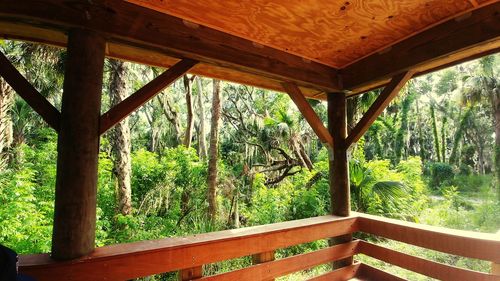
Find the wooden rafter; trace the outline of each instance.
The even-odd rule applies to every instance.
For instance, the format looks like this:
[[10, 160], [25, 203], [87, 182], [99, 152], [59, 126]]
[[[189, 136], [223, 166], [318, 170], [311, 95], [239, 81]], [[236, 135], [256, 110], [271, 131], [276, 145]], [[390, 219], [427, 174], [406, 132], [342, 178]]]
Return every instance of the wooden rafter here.
[[181, 19], [120, 0], [94, 1], [77, 0], [73, 1], [49, 0], [41, 1], [31, 0], [0, 2], [0, 22], [13, 23], [24, 23], [58, 31], [65, 31], [77, 27], [98, 31], [108, 35], [108, 41], [147, 50], [154, 50], [178, 58], [189, 58], [212, 65], [222, 66], [248, 73], [259, 75], [280, 81], [287, 80], [296, 82], [301, 86], [306, 86], [333, 91], [339, 91], [337, 69], [315, 62], [308, 61], [298, 56], [272, 48], [255, 44], [254, 42], [203, 26], [188, 23]]
[[44, 97], [34, 88], [10, 62], [6, 56], [0, 51], [0, 74], [6, 81], [16, 92], [20, 96], [39, 114], [48, 125], [57, 131], [59, 131], [60, 123], [60, 112]]
[[318, 136], [322, 143], [326, 144], [332, 148], [334, 140], [323, 123], [314, 110], [307, 101], [301, 91], [295, 83], [289, 82], [282, 83], [283, 87], [311, 127], [316, 134]]
[[164, 89], [198, 63], [198, 61], [187, 59], [183, 59], [147, 84], [141, 88], [136, 92], [102, 115], [100, 121], [100, 133], [102, 134], [125, 118], [127, 116], [152, 98]]
[[386, 52], [374, 54], [359, 61], [341, 70], [344, 88], [350, 90], [365, 86], [375, 82], [389, 78], [398, 73], [411, 69], [416, 69], [420, 66], [436, 59], [452, 55], [462, 50], [486, 43], [491, 41], [498, 40], [500, 36], [500, 2], [496, 2], [477, 9], [458, 18], [452, 19], [428, 29], [414, 36], [408, 38], [390, 47]]
[[478, 0], [469, 0], [469, 1], [473, 7], [478, 7], [479, 5], [480, 4], [476, 1]]
[[374, 122], [377, 118], [389, 104], [397, 95], [406, 82], [412, 77], [413, 73], [412, 71], [407, 71], [392, 78], [391, 82], [387, 85], [379, 96], [370, 107], [358, 123], [354, 128], [349, 135], [346, 140], [346, 145], [347, 147], [356, 142], [357, 142]]

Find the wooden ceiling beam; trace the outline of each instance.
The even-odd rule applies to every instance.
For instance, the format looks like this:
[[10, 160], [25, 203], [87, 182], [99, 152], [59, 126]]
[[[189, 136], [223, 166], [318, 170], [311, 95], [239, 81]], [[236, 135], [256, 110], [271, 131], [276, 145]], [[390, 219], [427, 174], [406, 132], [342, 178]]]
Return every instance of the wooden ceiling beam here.
[[203, 26], [187, 22], [178, 18], [120, 0], [95, 1], [75, 0], [47, 0], [43, 1], [31, 0], [0, 2], [0, 21], [8, 23], [25, 23], [33, 26], [56, 30], [66, 31], [74, 27], [92, 29], [108, 35], [108, 42], [112, 42], [144, 49], [160, 51], [177, 58], [189, 58], [213, 65], [225, 67], [282, 81], [292, 81], [302, 86], [331, 91], [341, 90], [336, 69], [322, 64], [306, 60], [300, 57], [241, 38]]
[[0, 51], [0, 74], [5, 80], [14, 90], [18, 95], [22, 97], [33, 110], [38, 113], [47, 124], [55, 130], [59, 132], [60, 122], [60, 112], [38, 91], [34, 88], [30, 82], [25, 79], [21, 73], [13, 66], [5, 55]]
[[199, 62], [189, 59], [183, 59], [134, 93], [102, 115], [100, 119], [100, 134], [102, 134], [125, 118], [131, 113], [155, 96], [173, 82], [183, 75]]
[[388, 85], [384, 89], [381, 93], [351, 132], [348, 136], [346, 140], [346, 146], [348, 147], [359, 140], [373, 123], [374, 123], [377, 118], [397, 95], [400, 90], [413, 75], [413, 71], [408, 71], [394, 77]]
[[314, 110], [308, 102], [301, 91], [295, 83], [289, 82], [283, 82], [282, 85], [285, 91], [290, 97], [311, 127], [316, 134], [319, 138], [321, 142], [333, 148], [333, 139], [330, 133]]
[[394, 45], [383, 52], [369, 56], [340, 70], [345, 91], [366, 86], [391, 77], [398, 73], [411, 69], [416, 69], [420, 66], [467, 49], [496, 40], [500, 37], [500, 2], [496, 2], [477, 9], [468, 14], [465, 14], [430, 28], [414, 36], [408, 38]]

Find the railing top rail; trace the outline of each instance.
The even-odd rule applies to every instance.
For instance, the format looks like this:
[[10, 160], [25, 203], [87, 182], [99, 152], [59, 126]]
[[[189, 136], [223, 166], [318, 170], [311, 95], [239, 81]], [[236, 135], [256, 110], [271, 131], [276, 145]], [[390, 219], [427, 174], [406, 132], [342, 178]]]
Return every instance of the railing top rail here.
[[423, 225], [359, 213], [354, 213], [349, 217], [325, 216], [245, 228], [180, 237], [113, 245], [99, 248], [91, 255], [75, 260], [60, 262], [53, 261], [48, 254], [34, 255], [21, 255], [20, 260], [20, 268], [22, 272], [36, 276], [40, 280], [51, 280], [55, 276], [68, 280], [96, 280], [119, 279], [124, 280], [166, 272], [195, 267], [211, 263], [274, 250], [300, 244], [360, 231], [418, 246], [456, 255], [498, 262], [500, 261], [500, 240], [497, 235], [454, 230], [438, 227]]
[[101, 280], [120, 279], [124, 280], [183, 269], [268, 251], [350, 233], [358, 231], [355, 217], [322, 216], [313, 218], [253, 227], [202, 234], [179, 238], [172, 238], [115, 245], [98, 248], [93, 254], [79, 259], [62, 262], [57, 262], [50, 259], [49, 255], [28, 255], [20, 257], [20, 267], [22, 272], [36, 276], [41, 280], [50, 280], [54, 276], [58, 276], [65, 280]]
[[500, 261], [500, 240], [498, 235], [494, 234], [466, 231], [426, 225], [402, 221], [365, 214], [359, 213], [353, 213], [357, 218], [359, 226], [361, 232], [372, 234], [386, 238], [395, 240], [413, 245], [460, 256], [485, 260], [490, 261]]

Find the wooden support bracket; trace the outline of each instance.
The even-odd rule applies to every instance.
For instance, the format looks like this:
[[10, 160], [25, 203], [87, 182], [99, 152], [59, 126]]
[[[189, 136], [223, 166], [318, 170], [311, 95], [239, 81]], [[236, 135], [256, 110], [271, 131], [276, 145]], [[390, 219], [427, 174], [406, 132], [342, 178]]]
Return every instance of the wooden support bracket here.
[[187, 59], [183, 59], [174, 65], [159, 76], [157, 77], [120, 103], [102, 115], [100, 119], [100, 134], [102, 134], [125, 118], [131, 113], [155, 96], [181, 76], [191, 69], [198, 61]]
[[331, 135], [328, 131], [319, 117], [311, 106], [307, 101], [300, 89], [295, 83], [291, 82], [283, 82], [282, 85], [283, 87], [304, 117], [321, 141], [323, 143], [327, 145], [331, 148], [333, 147], [333, 143], [334, 141]]
[[196, 266], [198, 267], [194, 267], [180, 270], [179, 273], [178, 280], [181, 281], [195, 280], [199, 279], [203, 277], [203, 266]]
[[[265, 263], [267, 262], [271, 262], [275, 260], [275, 251], [267, 251], [269, 252], [265, 252], [257, 254], [252, 255], [252, 264], [256, 265]], [[274, 281], [275, 279], [273, 278], [271, 279], [265, 279], [262, 281]]]
[[400, 90], [413, 75], [414, 71], [407, 71], [393, 77], [388, 85], [387, 85], [379, 96], [370, 107], [358, 123], [353, 129], [346, 140], [346, 147], [348, 147], [359, 140], [373, 123], [377, 118], [397, 95]]
[[34, 88], [10, 62], [6, 56], [0, 51], [0, 74], [6, 81], [17, 93], [20, 96], [39, 114], [48, 125], [57, 131], [59, 131], [60, 123], [60, 112], [44, 97]]

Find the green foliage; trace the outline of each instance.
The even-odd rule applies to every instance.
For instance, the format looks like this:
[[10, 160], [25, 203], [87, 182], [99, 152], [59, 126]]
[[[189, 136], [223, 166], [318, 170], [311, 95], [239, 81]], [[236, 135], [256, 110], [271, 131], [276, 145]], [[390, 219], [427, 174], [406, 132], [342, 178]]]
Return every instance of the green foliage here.
[[273, 223], [283, 221], [290, 209], [290, 203], [292, 198], [293, 186], [289, 184], [284, 184], [280, 185], [275, 188], [268, 188], [264, 185], [265, 179], [264, 175], [260, 174], [256, 174], [254, 179], [252, 189], [254, 190], [251, 207], [243, 211], [246, 218], [247, 216], [249, 225], [257, 225]]
[[446, 163], [445, 163], [436, 162], [431, 164], [430, 169], [430, 187], [435, 188], [435, 189], [444, 186], [452, 184], [454, 179], [455, 174], [452, 166]]

